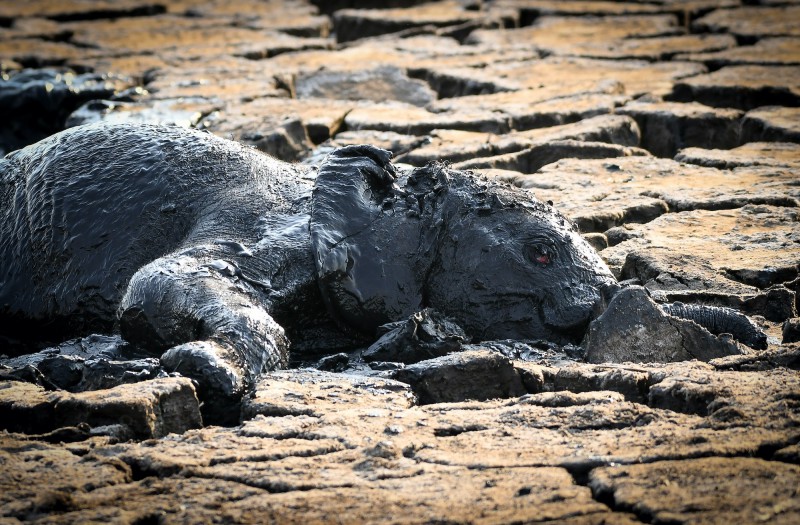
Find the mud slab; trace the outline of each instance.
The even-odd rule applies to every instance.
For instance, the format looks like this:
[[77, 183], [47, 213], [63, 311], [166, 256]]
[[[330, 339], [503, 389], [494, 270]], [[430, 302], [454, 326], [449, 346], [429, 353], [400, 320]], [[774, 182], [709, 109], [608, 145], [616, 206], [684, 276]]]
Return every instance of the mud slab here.
[[[797, 523], [800, 516], [800, 347], [796, 341], [800, 277], [800, 8], [792, 1], [685, 0], [601, 2], [532, 0], [452, 1], [181, 0], [177, 2], [36, 0], [0, 4], [0, 114], [13, 117], [0, 131], [0, 149], [5, 153], [65, 127], [98, 120], [172, 123], [239, 140], [281, 159], [316, 165], [334, 147], [368, 142], [394, 151], [397, 161], [416, 167], [439, 159], [527, 189], [572, 218], [621, 280], [642, 285], [654, 303], [676, 301], [732, 307], [749, 315], [769, 335], [768, 347], [701, 362], [587, 364], [578, 348], [487, 345], [413, 364], [362, 362], [358, 355], [336, 355], [336, 373], [304, 368], [266, 374], [245, 401], [234, 427], [203, 426], [194, 385], [184, 378], [164, 377], [155, 363], [138, 377], [120, 375], [119, 362], [103, 358], [71, 369], [75, 356], [50, 354], [48, 365], [65, 367], [61, 375], [42, 374], [39, 362], [0, 371], [0, 515], [2, 523], [152, 522], [301, 523]], [[57, 390], [53, 377], [82, 382], [87, 369], [103, 374], [91, 391]]]

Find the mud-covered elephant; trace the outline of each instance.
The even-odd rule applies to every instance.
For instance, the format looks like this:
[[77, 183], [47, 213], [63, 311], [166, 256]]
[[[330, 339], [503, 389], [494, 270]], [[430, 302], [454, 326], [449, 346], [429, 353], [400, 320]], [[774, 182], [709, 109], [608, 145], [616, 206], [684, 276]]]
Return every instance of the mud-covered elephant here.
[[580, 343], [587, 325], [619, 288], [611, 272], [568, 219], [524, 191], [435, 164], [401, 173], [390, 163], [391, 153], [371, 146], [350, 146], [333, 151], [318, 170], [277, 161], [253, 149], [203, 132], [159, 125], [97, 124], [69, 129], [9, 155], [0, 162], [0, 333], [9, 340], [56, 340], [97, 331], [119, 330], [123, 338], [160, 356], [165, 367], [197, 379], [208, 406], [222, 410], [245, 391], [259, 372], [288, 365], [289, 353], [350, 347], [360, 337], [374, 339], [377, 327], [430, 308], [457, 322], [471, 340], [510, 339], [543, 339], [559, 343]]

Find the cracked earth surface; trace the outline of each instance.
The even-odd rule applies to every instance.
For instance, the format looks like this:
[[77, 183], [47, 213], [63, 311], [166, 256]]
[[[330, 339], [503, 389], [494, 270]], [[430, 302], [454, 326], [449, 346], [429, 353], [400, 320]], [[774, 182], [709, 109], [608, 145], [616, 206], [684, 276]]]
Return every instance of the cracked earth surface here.
[[[750, 315], [769, 335], [768, 349], [702, 361], [587, 363], [547, 351], [522, 359], [479, 347], [394, 370], [327, 372], [309, 368], [267, 373], [243, 404], [238, 426], [203, 426], [193, 384], [173, 376], [74, 394], [16, 381], [0, 382], [0, 523], [569, 523], [798, 523], [800, 510], [800, 322], [797, 318], [800, 252], [800, 8], [796, 1], [662, 0], [621, 2], [528, 0], [363, 2], [156, 0], [0, 2], [0, 102], [8, 124], [0, 130], [0, 148], [7, 152], [69, 126], [98, 120], [176, 123], [242, 141], [284, 160], [315, 163], [336, 146], [368, 142], [395, 151], [395, 161], [417, 166], [437, 158], [531, 190], [572, 217], [621, 280], [636, 279], [655, 300], [730, 306]], [[51, 107], [27, 106], [16, 75], [53, 70]]]

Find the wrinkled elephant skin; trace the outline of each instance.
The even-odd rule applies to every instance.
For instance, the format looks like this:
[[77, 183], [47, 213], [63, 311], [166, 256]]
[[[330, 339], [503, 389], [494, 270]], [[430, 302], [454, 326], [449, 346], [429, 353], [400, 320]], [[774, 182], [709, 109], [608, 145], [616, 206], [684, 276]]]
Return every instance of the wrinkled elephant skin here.
[[3, 235], [0, 239], [0, 315], [3, 336], [45, 340], [118, 329], [125, 339], [160, 356], [165, 366], [198, 380], [208, 405], [224, 411], [228, 401], [239, 399], [257, 373], [288, 365], [290, 339], [294, 349], [333, 347], [347, 339], [337, 327], [375, 339], [376, 328], [430, 307], [455, 320], [473, 341], [497, 338], [548, 339], [557, 342], [579, 342], [591, 317], [618, 288], [610, 271], [567, 218], [524, 191], [435, 164], [401, 174], [390, 162], [391, 153], [371, 146], [349, 146], [332, 152], [314, 179], [313, 169], [280, 162], [244, 146], [198, 131], [158, 125], [96, 124], [72, 128], [7, 156], [0, 163]]

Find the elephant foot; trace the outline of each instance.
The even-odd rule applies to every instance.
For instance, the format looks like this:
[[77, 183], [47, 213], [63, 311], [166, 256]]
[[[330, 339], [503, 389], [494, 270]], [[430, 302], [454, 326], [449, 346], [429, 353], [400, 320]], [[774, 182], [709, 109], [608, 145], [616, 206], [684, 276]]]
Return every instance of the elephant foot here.
[[161, 356], [161, 365], [171, 372], [177, 372], [196, 381], [198, 385], [198, 396], [202, 404], [201, 410], [205, 424], [234, 425], [239, 422], [240, 403], [248, 382], [245, 372], [230, 357], [233, 351], [214, 341], [194, 341], [171, 348]]

